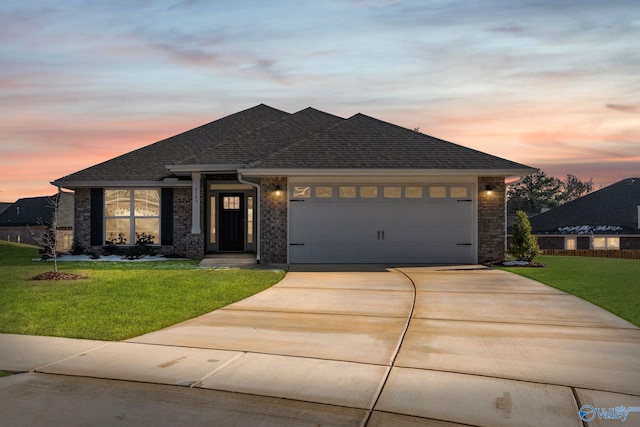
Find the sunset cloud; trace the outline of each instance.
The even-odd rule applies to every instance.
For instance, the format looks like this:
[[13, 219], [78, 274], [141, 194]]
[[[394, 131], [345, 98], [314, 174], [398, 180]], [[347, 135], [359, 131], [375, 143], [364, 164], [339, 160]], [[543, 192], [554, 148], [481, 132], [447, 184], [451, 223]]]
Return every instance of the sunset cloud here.
[[610, 109], [627, 113], [636, 114], [640, 114], [640, 104], [607, 104], [606, 107]]
[[360, 112], [466, 146], [540, 168], [555, 175], [593, 176], [599, 185], [606, 185], [640, 170], [640, 103], [639, 58], [637, 46], [640, 35], [640, 3], [634, 0], [584, 1], [553, 0], [508, 2], [493, 0], [480, 2], [396, 0], [300, 2], [278, 0], [267, 2], [164, 0], [150, 2], [69, 0], [64, 2], [4, 0], [0, 6], [0, 201], [51, 193], [49, 181], [261, 102], [291, 112], [310, 106], [345, 117]]

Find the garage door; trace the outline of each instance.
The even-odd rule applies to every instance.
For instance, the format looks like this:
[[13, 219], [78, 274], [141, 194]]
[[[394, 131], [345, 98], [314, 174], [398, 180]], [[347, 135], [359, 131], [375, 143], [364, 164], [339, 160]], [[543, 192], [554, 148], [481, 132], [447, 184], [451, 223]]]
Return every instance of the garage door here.
[[312, 184], [308, 185], [293, 184], [290, 188], [289, 201], [289, 263], [476, 263], [476, 250], [474, 234], [474, 204], [471, 184], [359, 185]]

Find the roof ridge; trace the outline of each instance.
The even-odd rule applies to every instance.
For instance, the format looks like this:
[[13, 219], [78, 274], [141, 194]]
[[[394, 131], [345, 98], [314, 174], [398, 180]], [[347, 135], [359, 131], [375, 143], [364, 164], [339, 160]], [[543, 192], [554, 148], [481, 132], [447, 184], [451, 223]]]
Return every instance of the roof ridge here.
[[342, 121], [323, 129], [308, 136], [304, 138], [302, 138], [287, 145], [278, 150], [277, 150], [262, 158], [249, 163], [247, 166], [249, 168], [253, 168], [266, 161], [269, 159], [276, 157], [287, 151], [289, 151], [294, 148], [298, 146], [304, 142], [312, 138], [329, 130], [344, 124], [349, 120], [338, 116], [309, 107], [299, 112], [310, 110], [309, 109], [313, 110], [332, 116], [337, 117], [342, 119]]

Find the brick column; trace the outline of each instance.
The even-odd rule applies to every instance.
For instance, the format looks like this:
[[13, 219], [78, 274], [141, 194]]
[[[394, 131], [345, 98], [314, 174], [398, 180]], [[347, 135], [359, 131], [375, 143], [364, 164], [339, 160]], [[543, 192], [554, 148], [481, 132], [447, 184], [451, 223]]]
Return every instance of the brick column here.
[[[287, 177], [270, 177], [260, 179], [260, 243], [261, 263], [287, 263], [287, 206], [288, 202], [287, 181]], [[276, 184], [280, 186], [282, 192], [278, 197], [274, 191]]]
[[91, 236], [91, 190], [88, 188], [78, 188], [74, 190], [74, 238], [80, 246], [86, 249], [91, 248], [90, 234]]
[[[478, 177], [478, 262], [496, 261], [504, 259], [506, 247], [506, 187], [504, 177]], [[486, 185], [490, 185], [493, 189], [490, 195], [486, 189]]]

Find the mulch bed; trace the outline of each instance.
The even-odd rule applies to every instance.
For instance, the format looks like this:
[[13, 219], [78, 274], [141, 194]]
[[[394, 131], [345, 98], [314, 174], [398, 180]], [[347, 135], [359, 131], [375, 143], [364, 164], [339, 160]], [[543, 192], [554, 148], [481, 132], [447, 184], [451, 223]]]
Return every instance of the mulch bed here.
[[502, 266], [511, 268], [528, 267], [532, 267], [545, 268], [548, 266], [545, 264], [533, 261], [523, 265], [505, 265], [504, 263], [508, 261], [498, 261], [496, 262], [491, 262], [485, 263], [483, 264], [490, 267], [495, 266]]
[[73, 280], [86, 279], [87, 276], [69, 273], [60, 272], [56, 272], [50, 271], [51, 272], [46, 272], [36, 275], [29, 280]]

